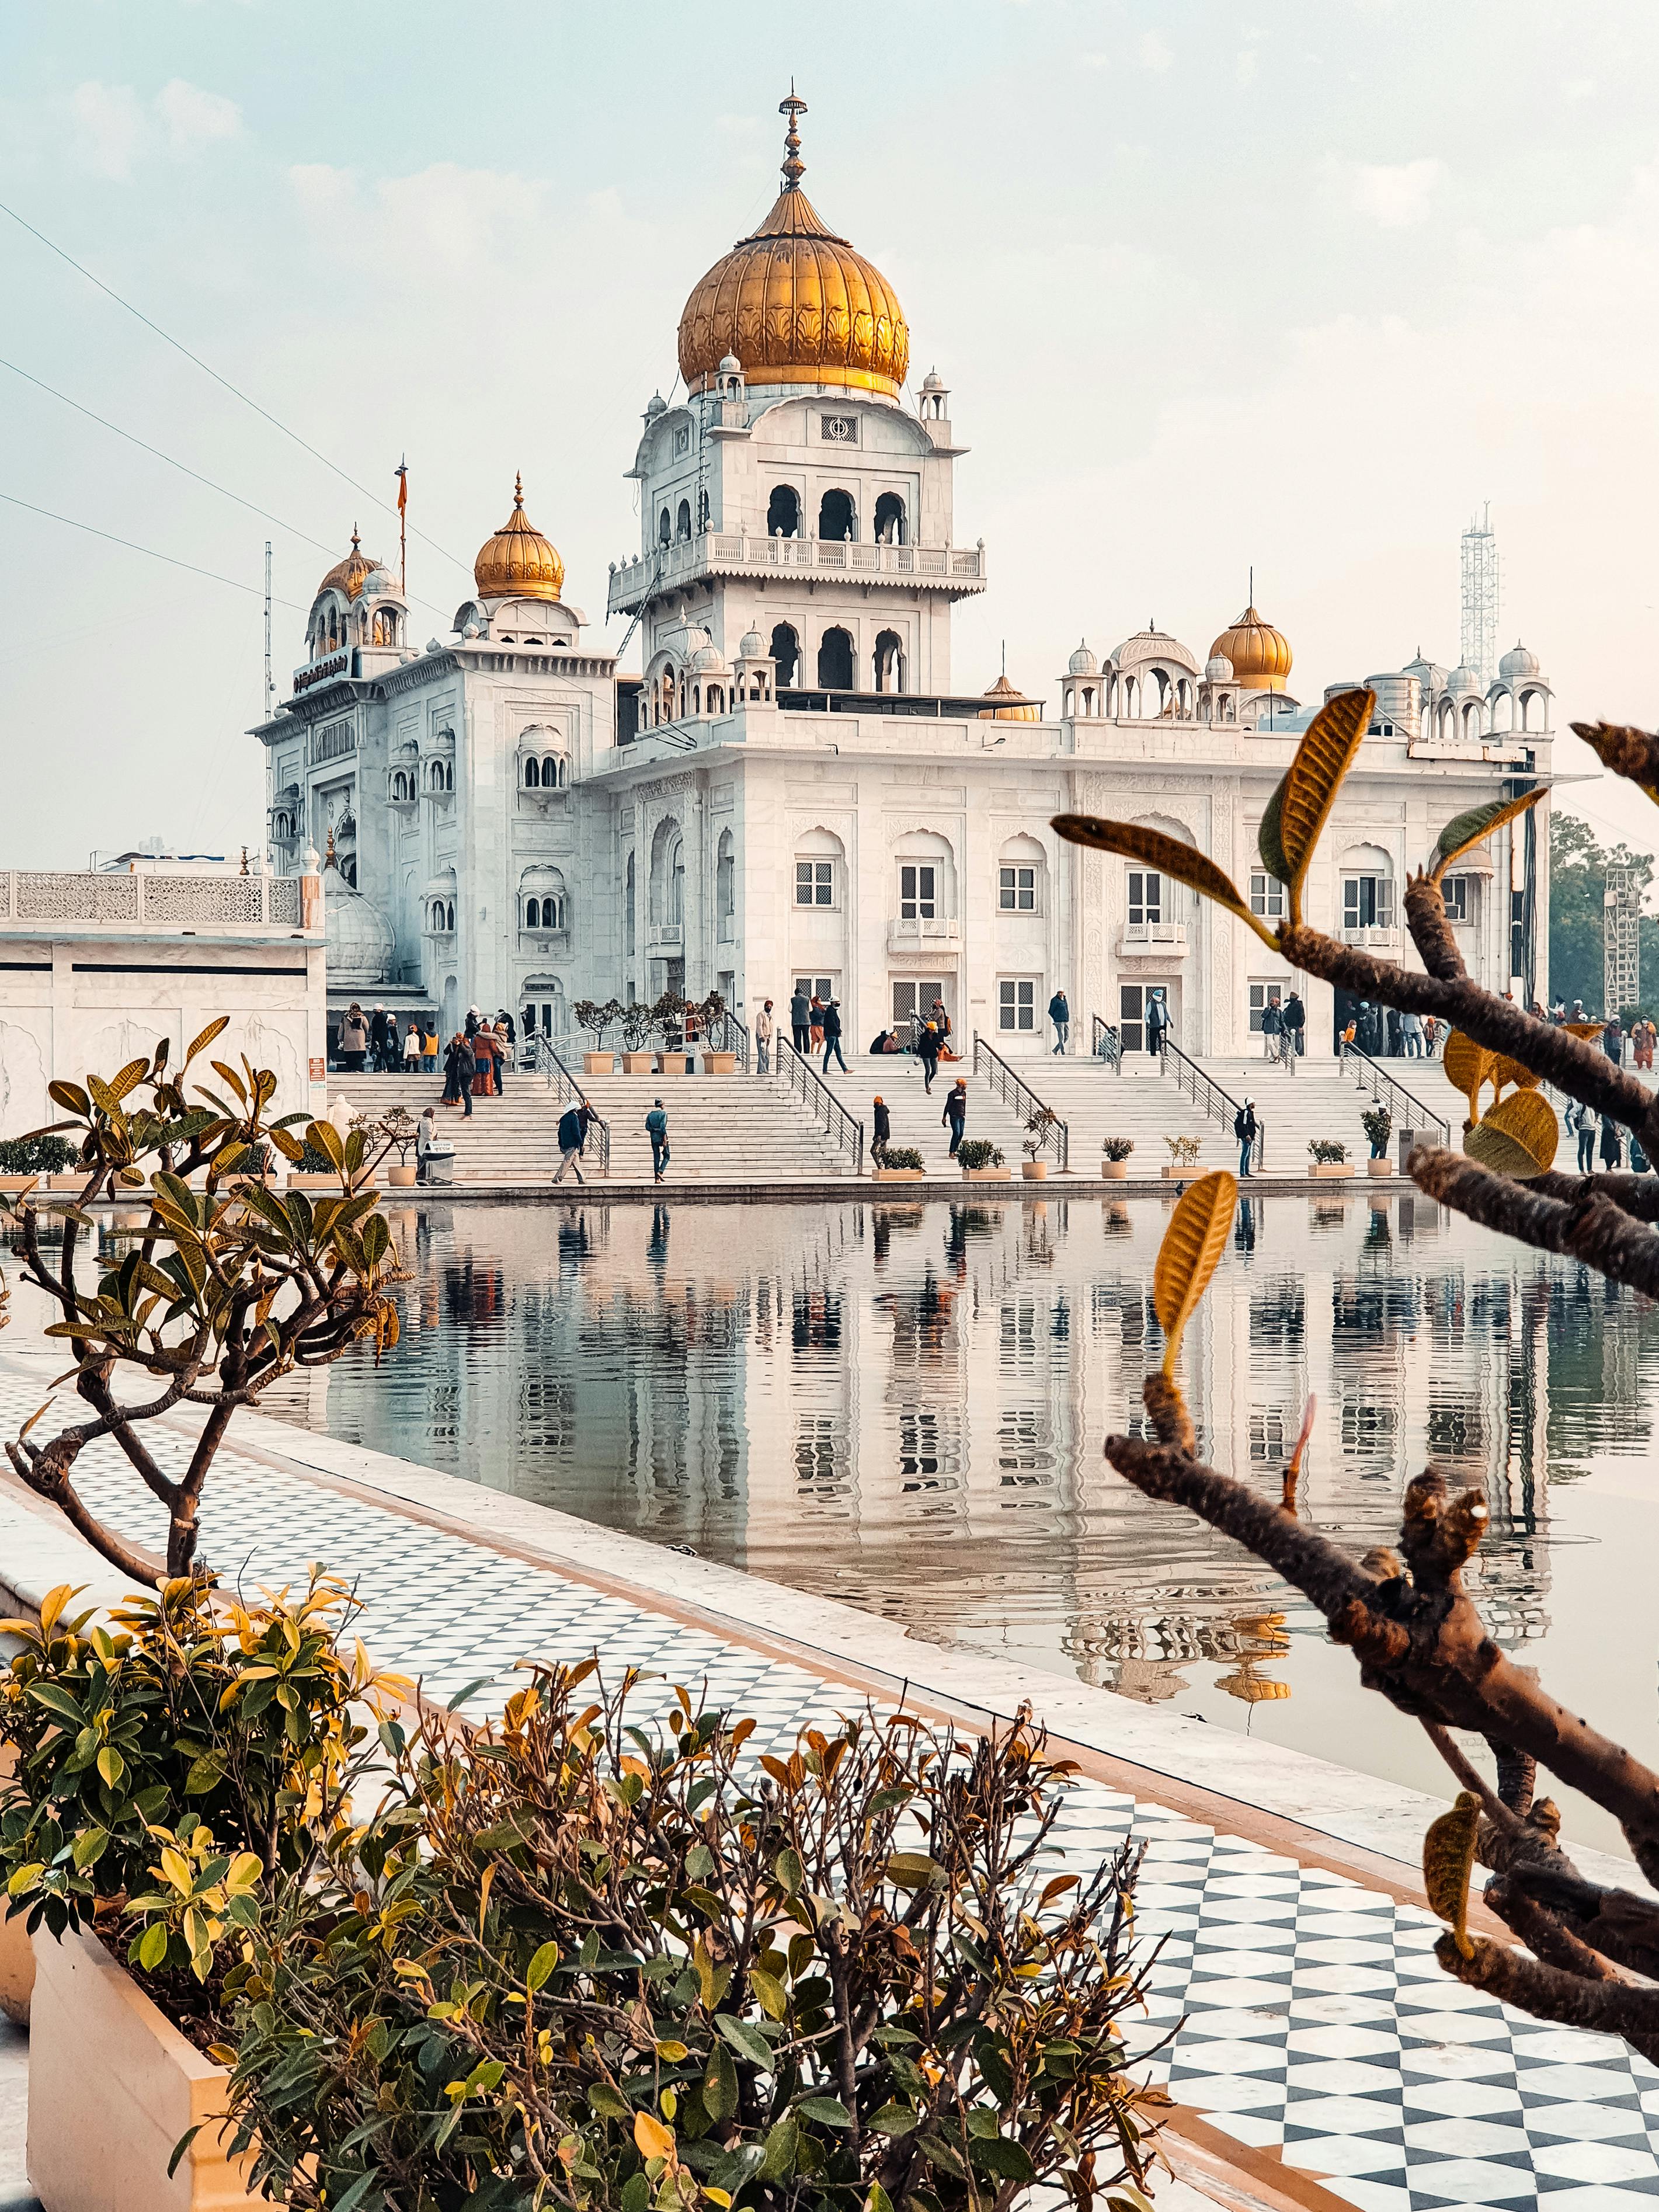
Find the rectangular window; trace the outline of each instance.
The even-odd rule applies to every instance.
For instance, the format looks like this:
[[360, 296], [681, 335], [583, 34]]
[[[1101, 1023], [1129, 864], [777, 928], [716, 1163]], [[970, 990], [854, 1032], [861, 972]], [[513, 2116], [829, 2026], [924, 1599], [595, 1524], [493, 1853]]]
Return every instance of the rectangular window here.
[[999, 1030], [1005, 1032], [1030, 1033], [1036, 1029], [1036, 981], [1030, 979], [1006, 978], [999, 981]]
[[1000, 867], [999, 872], [999, 903], [1000, 911], [1036, 912], [1036, 866], [1012, 866]]
[[1473, 921], [1475, 904], [1473, 878], [1466, 874], [1445, 878], [1443, 886], [1443, 896], [1446, 918], [1449, 923], [1466, 925]]
[[1270, 1001], [1282, 1008], [1289, 994], [1289, 981], [1260, 981], [1249, 984], [1249, 1025], [1252, 1033], [1259, 1034], [1262, 1031], [1264, 1012]]
[[935, 866], [930, 865], [901, 864], [900, 913], [902, 919], [933, 919], [937, 915]]
[[829, 907], [834, 904], [834, 862], [824, 860], [797, 860], [795, 902], [798, 907]]
[[1133, 929], [1160, 923], [1163, 918], [1163, 896], [1161, 875], [1156, 872], [1131, 870], [1128, 873], [1128, 925]]
[[1285, 885], [1262, 870], [1251, 872], [1249, 894], [1251, 912], [1257, 917], [1276, 921], [1285, 918]]
[[1394, 927], [1393, 884], [1391, 878], [1371, 875], [1344, 877], [1343, 881], [1344, 915], [1343, 924], [1345, 930], [1376, 928], [1388, 929]]

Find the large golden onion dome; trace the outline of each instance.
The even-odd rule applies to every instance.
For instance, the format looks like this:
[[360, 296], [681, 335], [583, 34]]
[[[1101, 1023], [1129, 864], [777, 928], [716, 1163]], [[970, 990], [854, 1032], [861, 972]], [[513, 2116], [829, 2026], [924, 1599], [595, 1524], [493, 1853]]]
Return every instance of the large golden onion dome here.
[[1281, 690], [1292, 665], [1291, 648], [1285, 635], [1263, 618], [1251, 603], [1231, 627], [1223, 632], [1212, 645], [1210, 657], [1223, 656], [1231, 663], [1236, 681], [1245, 690]]
[[481, 547], [475, 562], [475, 583], [480, 599], [497, 599], [513, 596], [552, 601], [561, 599], [565, 574], [563, 561], [552, 544], [532, 526], [523, 509], [522, 474], [516, 477], [514, 508], [506, 523]]
[[382, 564], [361, 552], [359, 533], [354, 525], [350, 553], [330, 570], [319, 585], [316, 597], [330, 589], [338, 589], [351, 602], [361, 597], [367, 577]]
[[687, 301], [678, 330], [679, 367], [689, 392], [708, 389], [721, 358], [734, 354], [751, 383], [763, 386], [799, 384], [839, 386], [899, 397], [908, 365], [909, 334], [899, 302], [884, 277], [845, 240], [830, 231], [799, 185], [803, 172], [795, 118], [806, 108], [792, 89], [779, 111], [788, 118], [781, 191], [765, 222], [702, 276]]

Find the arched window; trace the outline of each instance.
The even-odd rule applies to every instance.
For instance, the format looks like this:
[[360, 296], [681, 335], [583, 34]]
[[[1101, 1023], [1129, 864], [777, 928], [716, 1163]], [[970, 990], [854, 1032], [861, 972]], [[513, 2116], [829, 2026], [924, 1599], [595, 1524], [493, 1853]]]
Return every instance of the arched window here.
[[852, 636], [845, 629], [836, 626], [825, 631], [821, 639], [817, 658], [817, 682], [820, 688], [852, 690], [854, 681], [854, 648]]
[[1341, 924], [1344, 939], [1351, 942], [1366, 942], [1369, 932], [1392, 932], [1397, 927], [1393, 861], [1388, 852], [1379, 846], [1363, 844], [1352, 847], [1341, 855], [1339, 866], [1342, 905]]
[[939, 833], [919, 830], [907, 833], [894, 848], [896, 867], [897, 917], [901, 921], [924, 922], [952, 916], [956, 914], [953, 854], [950, 842]]
[[625, 908], [626, 951], [631, 958], [635, 951], [636, 922], [636, 872], [635, 854], [630, 849], [627, 860], [625, 875]]
[[880, 495], [876, 502], [874, 512], [874, 534], [877, 542], [892, 544], [906, 544], [906, 515], [904, 501], [900, 495], [889, 491]]
[[672, 543], [672, 526], [669, 509], [665, 506], [660, 512], [658, 532], [659, 542], [662, 547], [666, 547]]
[[532, 756], [525, 759], [523, 781], [527, 788], [539, 788], [541, 778], [539, 760]]
[[735, 848], [732, 833], [729, 830], [721, 831], [717, 848], [715, 878], [715, 905], [718, 939], [729, 942], [734, 935], [735, 894]]
[[767, 517], [767, 530], [769, 537], [797, 538], [800, 532], [801, 509], [799, 495], [794, 486], [786, 483], [775, 487], [769, 499]]
[[852, 495], [844, 489], [834, 489], [826, 492], [821, 500], [817, 533], [819, 539], [838, 542], [853, 540], [856, 534], [856, 513]]
[[677, 540], [683, 541], [689, 540], [692, 535], [691, 520], [691, 510], [689, 500], [682, 499], [678, 505], [675, 533]]
[[883, 629], [876, 637], [873, 658], [874, 688], [877, 692], [899, 692], [903, 690], [903, 664], [902, 640], [895, 630]]
[[562, 756], [550, 755], [543, 757], [541, 763], [541, 781], [544, 788], [564, 788], [568, 781], [568, 763]]
[[526, 870], [520, 884], [523, 930], [545, 932], [562, 931], [567, 927], [568, 912], [563, 878], [557, 870], [540, 864]]
[[525, 914], [525, 927], [533, 930], [539, 927], [540, 920], [539, 902], [533, 896], [526, 901]]
[[1528, 690], [1522, 694], [1521, 728], [1524, 731], [1542, 731], [1548, 726], [1547, 698], [1545, 693], [1537, 690]]
[[659, 823], [652, 841], [649, 888], [649, 921], [655, 927], [675, 926], [683, 923], [684, 866], [681, 831], [678, 821], [670, 816]]
[[1043, 911], [1046, 854], [1040, 842], [1030, 836], [1021, 836], [1006, 842], [999, 855], [997, 883], [997, 908], [1000, 914], [1016, 916], [1038, 915]]
[[770, 643], [770, 656], [775, 664], [777, 685], [781, 689], [792, 688], [799, 681], [801, 653], [799, 635], [790, 624], [781, 623], [773, 628]]

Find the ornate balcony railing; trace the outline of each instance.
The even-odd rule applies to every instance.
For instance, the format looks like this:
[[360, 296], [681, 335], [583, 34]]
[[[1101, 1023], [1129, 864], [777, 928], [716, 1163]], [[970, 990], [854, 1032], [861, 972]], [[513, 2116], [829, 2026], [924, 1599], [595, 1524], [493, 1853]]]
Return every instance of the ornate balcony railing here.
[[610, 575], [609, 612], [632, 612], [645, 600], [702, 574], [765, 575], [781, 572], [823, 576], [845, 576], [860, 583], [937, 589], [957, 598], [984, 591], [988, 579], [984, 544], [965, 548], [749, 535], [743, 532], [706, 532], [616, 566]]
[[0, 923], [81, 924], [116, 928], [146, 926], [236, 930], [299, 929], [301, 922], [301, 878], [265, 875], [36, 871], [0, 871]]

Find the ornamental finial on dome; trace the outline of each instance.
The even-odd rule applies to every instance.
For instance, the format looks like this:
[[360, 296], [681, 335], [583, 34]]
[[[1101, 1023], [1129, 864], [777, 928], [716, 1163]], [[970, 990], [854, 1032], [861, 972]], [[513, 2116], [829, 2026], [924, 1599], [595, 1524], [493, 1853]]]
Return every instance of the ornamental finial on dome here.
[[799, 158], [800, 138], [796, 125], [796, 117], [807, 112], [807, 104], [797, 97], [792, 76], [790, 94], [780, 105], [779, 112], [787, 118], [786, 135], [786, 156], [781, 167], [787, 190], [797, 190], [805, 167]]

